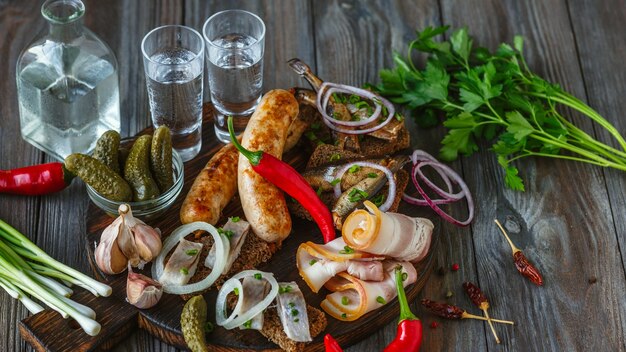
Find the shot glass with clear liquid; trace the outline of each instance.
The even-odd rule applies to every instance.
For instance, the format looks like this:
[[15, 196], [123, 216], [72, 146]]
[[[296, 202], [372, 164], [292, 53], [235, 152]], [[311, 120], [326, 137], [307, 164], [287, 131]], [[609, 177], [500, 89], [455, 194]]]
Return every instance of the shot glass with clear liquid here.
[[173, 146], [184, 161], [190, 160], [199, 153], [201, 146], [204, 51], [204, 41], [201, 35], [193, 29], [185, 26], [175, 25], [169, 25], [156, 28], [147, 34], [142, 41], [142, 47], [144, 66], [152, 121], [155, 128], [164, 125], [171, 129]]
[[215, 130], [217, 138], [224, 143], [229, 143], [229, 137], [226, 121], [226, 116], [233, 116], [235, 132], [240, 134], [245, 128], [250, 116], [257, 106], [261, 98], [262, 93], [264, 41], [265, 37], [265, 24], [257, 15], [241, 10], [227, 10], [212, 15], [205, 23], [203, 27], [203, 34], [206, 41], [206, 58], [211, 100], [216, 110], [215, 123]]

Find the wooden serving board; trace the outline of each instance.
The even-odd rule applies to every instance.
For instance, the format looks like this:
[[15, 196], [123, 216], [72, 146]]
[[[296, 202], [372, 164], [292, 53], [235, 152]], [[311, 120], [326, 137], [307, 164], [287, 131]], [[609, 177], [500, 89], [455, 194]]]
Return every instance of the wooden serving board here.
[[[49, 309], [20, 321], [21, 336], [39, 351], [89, 351], [109, 349], [132, 333], [137, 328], [143, 329], [165, 342], [179, 348], [186, 348], [179, 321], [184, 302], [179, 296], [164, 294], [157, 306], [147, 310], [139, 310], [126, 302], [126, 272], [115, 276], [107, 276], [99, 272], [93, 260], [93, 253], [102, 231], [113, 219], [91, 203], [87, 220], [88, 233], [84, 246], [94, 273], [100, 279], [113, 287], [112, 297], [97, 298], [82, 289], [73, 295], [73, 299], [94, 309], [102, 326], [102, 332], [94, 338], [86, 335], [74, 321], [62, 319], [59, 314]], [[293, 217], [293, 227], [291, 235], [284, 241], [282, 247], [273, 258], [258, 269], [273, 272], [278, 281], [296, 281], [302, 290], [308, 304], [318, 308], [327, 293], [324, 289], [315, 295], [300, 278], [295, 263], [296, 248], [304, 241], [322, 242], [321, 235], [315, 223]], [[341, 322], [327, 315], [328, 328], [307, 346], [307, 351], [324, 351], [323, 335], [330, 332], [344, 348], [356, 343], [398, 317], [399, 310], [395, 300], [354, 322]], [[163, 234], [167, 235], [180, 225], [179, 208], [195, 177], [214, 153], [223, 145], [215, 139], [210, 106], [205, 106], [202, 149], [198, 156], [185, 164], [184, 188], [174, 205], [163, 214], [146, 222], [152, 226], [160, 228]], [[280, 351], [277, 346], [255, 331], [227, 330], [218, 327], [206, 337], [212, 351], [239, 351], [243, 350]], [[435, 221], [435, 231], [429, 255], [416, 266], [418, 274], [417, 282], [406, 289], [409, 300], [414, 300], [431, 273], [440, 235], [440, 225]], [[308, 154], [297, 150], [283, 157], [298, 170], [302, 170], [307, 162]], [[219, 224], [223, 224], [228, 216], [243, 216], [239, 200], [237, 196], [226, 208]], [[209, 306], [208, 318], [214, 322], [216, 289], [204, 294]], [[433, 216], [424, 211], [403, 203], [398, 211], [413, 216]], [[149, 270], [143, 270], [144, 274], [150, 276]], [[149, 128], [141, 133], [151, 133]]]

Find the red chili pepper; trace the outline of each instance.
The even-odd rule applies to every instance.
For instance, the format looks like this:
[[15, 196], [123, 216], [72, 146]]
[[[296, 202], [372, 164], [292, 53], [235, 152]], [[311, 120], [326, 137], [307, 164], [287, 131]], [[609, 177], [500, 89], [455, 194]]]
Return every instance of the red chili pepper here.
[[401, 267], [397, 267], [395, 271], [396, 281], [396, 286], [398, 294], [398, 299], [400, 307], [400, 318], [395, 339], [384, 349], [384, 352], [416, 352], [420, 350], [422, 339], [422, 323], [411, 311], [407, 300], [404, 288], [403, 289], [402, 271]]
[[231, 141], [239, 151], [243, 155], [249, 160], [254, 170], [263, 177], [298, 201], [311, 215], [320, 229], [325, 243], [334, 239], [336, 234], [334, 228], [331, 214], [329, 210], [306, 180], [295, 169], [285, 162], [273, 156], [262, 151], [251, 151], [244, 148], [237, 140], [234, 134], [232, 123], [232, 116], [228, 120], [228, 125]]
[[70, 184], [74, 176], [73, 174], [66, 170], [62, 163], [58, 162], [37, 165], [9, 170], [0, 170], [0, 193], [9, 193], [23, 195], [42, 195], [60, 191]]
[[325, 352], [343, 352], [343, 350], [338, 343], [330, 334], [326, 334], [324, 338]]

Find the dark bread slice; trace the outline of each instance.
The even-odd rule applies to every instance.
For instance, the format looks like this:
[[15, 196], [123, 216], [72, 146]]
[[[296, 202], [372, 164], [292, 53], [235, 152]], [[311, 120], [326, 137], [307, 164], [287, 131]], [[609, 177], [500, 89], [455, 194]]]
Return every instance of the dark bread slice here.
[[[288, 352], [300, 352], [305, 350], [307, 343], [294, 341], [288, 338], [283, 329], [282, 324], [278, 315], [277, 309], [268, 309], [264, 311], [264, 322], [262, 330], [260, 332], [269, 340], [278, 345], [282, 349]], [[326, 315], [320, 310], [309, 305], [307, 305], [307, 313], [309, 321], [309, 328], [311, 337], [315, 337], [325, 330], [327, 323]]]
[[[279, 248], [276, 243], [269, 243], [264, 241], [255, 235], [253, 231], [249, 231], [239, 255], [235, 260], [227, 274], [219, 277], [214, 285], [204, 291], [180, 296], [186, 301], [196, 295], [205, 293], [215, 286], [219, 289], [226, 280], [238, 272], [245, 270], [254, 269], [261, 264], [267, 262], [276, 252]], [[209, 250], [213, 244], [213, 240], [212, 236], [206, 235], [200, 238], [199, 242], [203, 243], [203, 248], [196, 271], [188, 283], [192, 283], [200, 281], [208, 276], [211, 270], [203, 265]]]

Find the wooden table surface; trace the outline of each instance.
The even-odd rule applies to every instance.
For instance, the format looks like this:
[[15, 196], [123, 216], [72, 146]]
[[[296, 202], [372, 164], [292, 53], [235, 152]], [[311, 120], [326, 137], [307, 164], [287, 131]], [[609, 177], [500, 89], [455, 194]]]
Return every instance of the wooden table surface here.
[[[491, 316], [517, 321], [516, 327], [496, 326], [503, 343], [497, 346], [486, 324], [476, 321], [443, 321], [418, 308], [417, 312], [427, 327], [434, 321], [442, 323], [437, 329], [425, 328], [424, 351], [625, 351], [626, 343], [626, 173], [565, 161], [525, 159], [518, 164], [527, 187], [525, 194], [506, 189], [495, 157], [486, 148], [451, 165], [462, 173], [477, 201], [477, 214], [472, 226], [462, 229], [445, 225], [437, 257], [437, 267], [449, 268], [454, 262], [460, 265], [459, 271], [433, 275], [420, 296], [443, 300], [447, 290], [454, 295], [447, 300], [477, 313], [461, 289], [462, 281], [478, 282], [491, 300]], [[284, 63], [293, 56], [305, 60], [323, 79], [357, 85], [378, 80], [377, 71], [392, 64], [392, 51], [404, 52], [415, 31], [429, 25], [467, 26], [478, 44], [492, 48], [520, 33], [526, 40], [526, 57], [531, 68], [593, 106], [626, 136], [626, 27], [626, 5], [623, 0], [586, 1], [582, 0], [505, 1], [493, 0], [452, 1], [442, 0], [357, 1], [353, 0], [317, 1], [102, 1], [88, 0], [84, 18], [86, 26], [103, 38], [116, 53], [119, 65], [123, 135], [132, 135], [150, 124], [140, 45], [141, 38], [152, 28], [166, 24], [184, 24], [200, 30], [204, 21], [213, 13], [228, 8], [244, 8], [260, 15], [267, 24], [264, 89], [306, 86]], [[0, 217], [21, 230], [55, 258], [88, 272], [87, 259], [82, 251], [88, 199], [84, 185], [76, 180], [67, 191], [44, 197], [0, 196]], [[4, 1], [0, 1], [0, 78], [0, 170], [49, 161], [49, 157], [22, 140], [20, 134], [14, 67], [20, 52], [36, 34], [48, 26], [40, 14], [40, 1]], [[536, 287], [518, 275], [512, 264], [509, 249], [492, 221], [496, 217], [520, 228], [510, 235], [544, 274], [545, 287]], [[0, 351], [31, 350], [19, 336], [17, 323], [29, 313], [4, 292], [0, 292]], [[170, 347], [140, 330], [117, 347], [115, 351], [173, 351]], [[394, 322], [348, 351], [379, 351], [395, 336]], [[413, 124], [413, 145], [435, 153], [443, 132], [441, 128], [417, 131]], [[573, 119], [596, 138], [612, 143], [608, 135], [576, 115]]]

